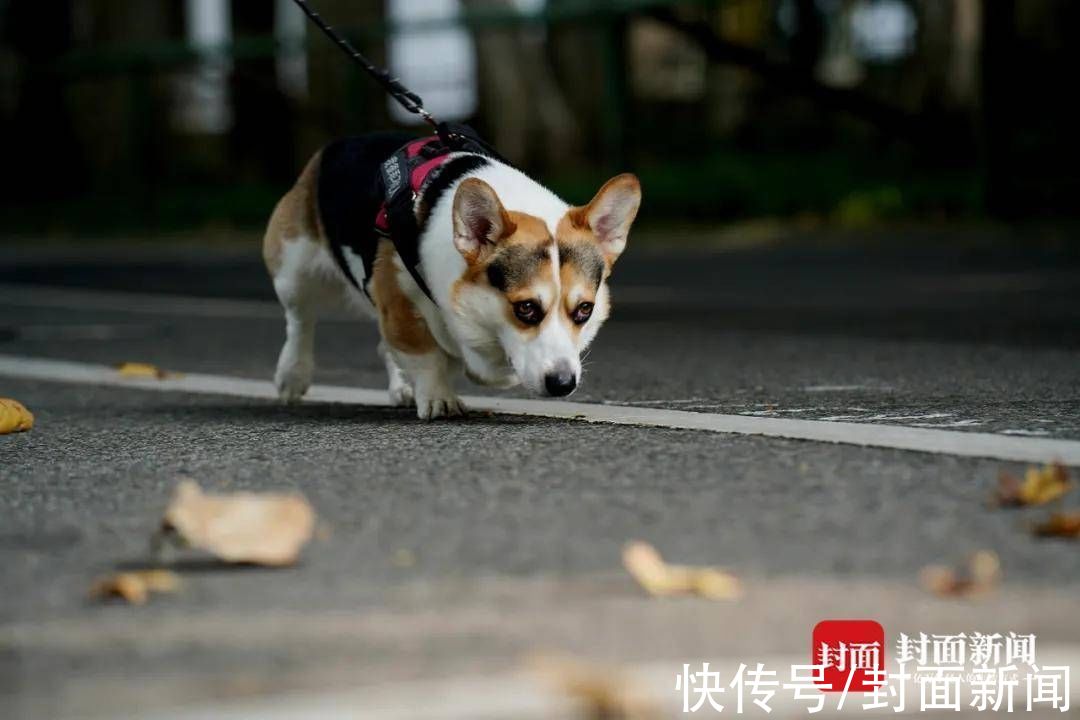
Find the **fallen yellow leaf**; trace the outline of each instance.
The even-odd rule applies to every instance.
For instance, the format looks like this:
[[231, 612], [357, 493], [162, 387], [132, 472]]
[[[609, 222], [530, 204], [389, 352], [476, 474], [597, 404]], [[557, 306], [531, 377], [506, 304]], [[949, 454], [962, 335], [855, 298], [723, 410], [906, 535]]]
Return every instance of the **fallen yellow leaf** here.
[[177, 537], [187, 546], [206, 551], [227, 562], [259, 564], [273, 566], [288, 565], [295, 562], [301, 549], [313, 536], [316, 516], [308, 502], [300, 495], [240, 493], [225, 495], [204, 494], [194, 481], [184, 481], [177, 488], [163, 518], [162, 531], [165, 538]]
[[154, 365], [148, 363], [134, 362], [124, 362], [115, 366], [117, 371], [121, 376], [135, 378], [143, 378], [164, 379], [170, 377], [178, 377], [181, 373], [175, 373], [163, 370]]
[[166, 593], [175, 591], [180, 585], [180, 578], [170, 570], [152, 569], [117, 573], [95, 581], [90, 590], [90, 597], [96, 599], [111, 597], [119, 597], [132, 604], [141, 605], [146, 603], [151, 592]]
[[402, 548], [395, 551], [392, 557], [392, 562], [396, 567], [403, 568], [408, 568], [413, 567], [416, 563], [416, 554], [410, 550]]
[[1025, 474], [1024, 480], [1020, 481], [1016, 476], [1004, 471], [999, 474], [999, 484], [995, 498], [998, 505], [1011, 507], [1045, 504], [1061, 498], [1071, 489], [1072, 485], [1067, 469], [1059, 463], [1053, 463], [1042, 468], [1029, 467]]
[[1034, 527], [1034, 533], [1041, 537], [1053, 537], [1071, 539], [1080, 539], [1080, 511], [1071, 511], [1069, 512], [1052, 513], [1046, 521], [1038, 524]]
[[675, 565], [667, 564], [652, 545], [638, 540], [626, 545], [623, 551], [623, 565], [647, 592], [655, 596], [695, 595], [714, 600], [732, 600], [742, 596], [742, 586], [737, 577], [717, 568]]
[[21, 403], [12, 399], [0, 398], [0, 434], [5, 434], [30, 430], [34, 424], [34, 415]]
[[598, 666], [571, 658], [538, 656], [530, 659], [526, 665], [546, 682], [581, 705], [583, 720], [653, 720], [664, 717], [653, 701], [636, 693], [634, 686], [623, 678], [617, 670]]
[[990, 591], [1000, 582], [1002, 575], [1000, 561], [996, 553], [988, 550], [981, 550], [973, 554], [969, 559], [966, 567], [958, 570], [942, 565], [929, 565], [920, 570], [920, 583], [928, 591], [943, 597], [969, 597]]

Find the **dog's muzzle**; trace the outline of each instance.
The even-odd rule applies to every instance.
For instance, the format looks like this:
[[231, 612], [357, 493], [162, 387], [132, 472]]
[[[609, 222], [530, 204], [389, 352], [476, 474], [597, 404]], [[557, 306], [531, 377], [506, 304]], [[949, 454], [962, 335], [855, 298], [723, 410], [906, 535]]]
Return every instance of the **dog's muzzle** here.
[[576, 389], [577, 379], [575, 372], [569, 362], [565, 361], [561, 361], [556, 364], [552, 370], [545, 374], [544, 381], [544, 387], [548, 394], [555, 397], [565, 397], [571, 393]]

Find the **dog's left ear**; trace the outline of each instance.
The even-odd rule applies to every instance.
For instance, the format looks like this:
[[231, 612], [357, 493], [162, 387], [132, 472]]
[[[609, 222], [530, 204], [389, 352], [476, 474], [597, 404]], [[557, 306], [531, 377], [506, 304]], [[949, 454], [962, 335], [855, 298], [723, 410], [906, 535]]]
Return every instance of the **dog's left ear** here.
[[455, 195], [453, 207], [453, 238], [455, 246], [470, 265], [479, 261], [502, 239], [514, 233], [516, 227], [492, 187], [483, 181], [476, 178], [468, 178], [459, 185]]
[[587, 205], [574, 211], [574, 221], [576, 225], [589, 228], [596, 236], [609, 265], [614, 263], [625, 247], [630, 229], [638, 211], [641, 200], [641, 187], [638, 178], [634, 174], [625, 173], [610, 179]]

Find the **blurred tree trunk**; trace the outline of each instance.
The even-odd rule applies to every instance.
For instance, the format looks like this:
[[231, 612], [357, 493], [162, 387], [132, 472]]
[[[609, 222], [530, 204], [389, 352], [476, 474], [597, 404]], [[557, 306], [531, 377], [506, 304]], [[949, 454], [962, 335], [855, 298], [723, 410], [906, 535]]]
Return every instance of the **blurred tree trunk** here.
[[[304, 105], [307, 120], [301, 143], [305, 162], [308, 155], [332, 137], [367, 132], [386, 126], [389, 122], [385, 93], [320, 32], [313, 26], [309, 26], [307, 37], [309, 64], [309, 91], [307, 101]], [[383, 2], [357, 2], [353, 0], [320, 0], [318, 10], [334, 27], [354, 41], [358, 49], [377, 65], [386, 67], [386, 45], [382, 38], [358, 34], [365, 28], [380, 27], [386, 16]]]
[[1015, 172], [1012, 145], [1012, 134], [1015, 123], [1015, 113], [1021, 109], [1014, 105], [1012, 96], [1015, 83], [1015, 53], [1017, 48], [1015, 0], [993, 0], [983, 4], [983, 76], [982, 119], [985, 172], [985, 200], [988, 212], [1006, 218], [1016, 214], [1016, 198], [1013, 186]]
[[988, 0], [984, 2], [983, 75], [983, 122], [987, 209], [1007, 219], [1040, 215], [1075, 214], [1077, 189], [1077, 163], [1080, 156], [1080, 138], [1076, 132], [1080, 119], [1073, 93], [1067, 89], [1075, 84], [1072, 70], [1080, 61], [1080, 48], [1075, 41], [1075, 29], [1080, 21], [1080, 4], [1073, 0]]
[[922, 141], [924, 158], [932, 163], [969, 166], [977, 156], [975, 137], [975, 82], [978, 65], [979, 15], [979, 0], [920, 0], [915, 7], [919, 26], [917, 52], [905, 62], [904, 73], [906, 80], [905, 104], [925, 118], [929, 129], [933, 128]]
[[17, 196], [53, 199], [72, 192], [85, 180], [82, 154], [75, 131], [71, 109], [65, 96], [65, 87], [50, 66], [71, 49], [73, 39], [72, 8], [70, 0], [40, 0], [36, 2], [14, 3], [5, 8], [3, 41], [12, 52], [13, 100], [11, 118], [4, 118], [1, 146], [8, 175], [20, 181], [9, 184], [9, 192]]
[[[575, 160], [580, 164], [597, 165], [601, 160], [605, 124], [606, 48], [610, 33], [603, 23], [571, 23], [567, 22], [549, 28], [547, 32], [553, 68], [569, 104], [575, 111], [575, 123], [579, 131], [578, 140], [581, 152]], [[548, 0], [548, 7], [557, 8], [571, 4], [575, 0]]]
[[[229, 136], [231, 176], [240, 176], [250, 181], [263, 182], [268, 180], [276, 185], [287, 186], [295, 179], [295, 141], [294, 104], [279, 86], [275, 56], [234, 58], [231, 88], [235, 119]], [[232, 24], [235, 38], [273, 36], [275, 3], [240, 3], [232, 5]]]
[[[488, 122], [491, 139], [500, 152], [515, 163], [554, 166], [571, 163], [581, 150], [581, 130], [556, 80], [547, 56], [543, 35], [534, 28], [481, 29], [474, 34], [477, 49], [482, 101], [489, 109]], [[469, 10], [497, 9], [509, 11], [515, 9], [511, 0], [461, 0]]]
[[919, 25], [917, 54], [908, 69], [915, 86], [912, 98], [915, 104], [942, 113], [966, 114], [972, 110], [978, 96], [977, 78], [978, 74], [982, 3], [978, 0], [920, 0], [916, 6]]
[[791, 59], [794, 71], [813, 76], [822, 57], [825, 46], [825, 22], [815, 0], [795, 0], [797, 22], [795, 32], [791, 40]]
[[978, 80], [979, 74], [979, 55], [981, 43], [982, 3], [978, 0], [954, 0], [952, 44], [952, 54], [948, 72], [949, 95], [955, 106], [969, 111], [975, 109], [979, 96]]

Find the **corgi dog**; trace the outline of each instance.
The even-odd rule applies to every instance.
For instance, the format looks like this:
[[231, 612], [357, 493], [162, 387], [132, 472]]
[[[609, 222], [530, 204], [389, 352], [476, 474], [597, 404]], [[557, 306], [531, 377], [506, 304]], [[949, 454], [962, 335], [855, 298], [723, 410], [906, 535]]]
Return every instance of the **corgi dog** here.
[[[342, 308], [375, 318], [382, 337], [377, 349], [386, 366], [391, 404], [414, 407], [421, 420], [463, 414], [464, 408], [453, 386], [460, 371], [477, 384], [501, 388], [522, 385], [535, 395], [561, 397], [571, 394], [581, 381], [581, 357], [610, 313], [609, 274], [625, 246], [642, 198], [639, 180], [632, 174], [621, 174], [606, 182], [587, 205], [572, 206], [512, 166], [478, 152], [447, 152], [428, 159], [428, 140], [388, 133], [337, 140], [316, 153], [272, 213], [264, 239], [263, 256], [285, 315], [286, 337], [273, 379], [282, 401], [298, 401], [310, 386], [313, 372], [315, 327], [320, 314]], [[415, 248], [404, 251], [378, 222], [384, 211], [380, 171], [396, 153], [410, 164], [413, 210], [418, 230]]]

